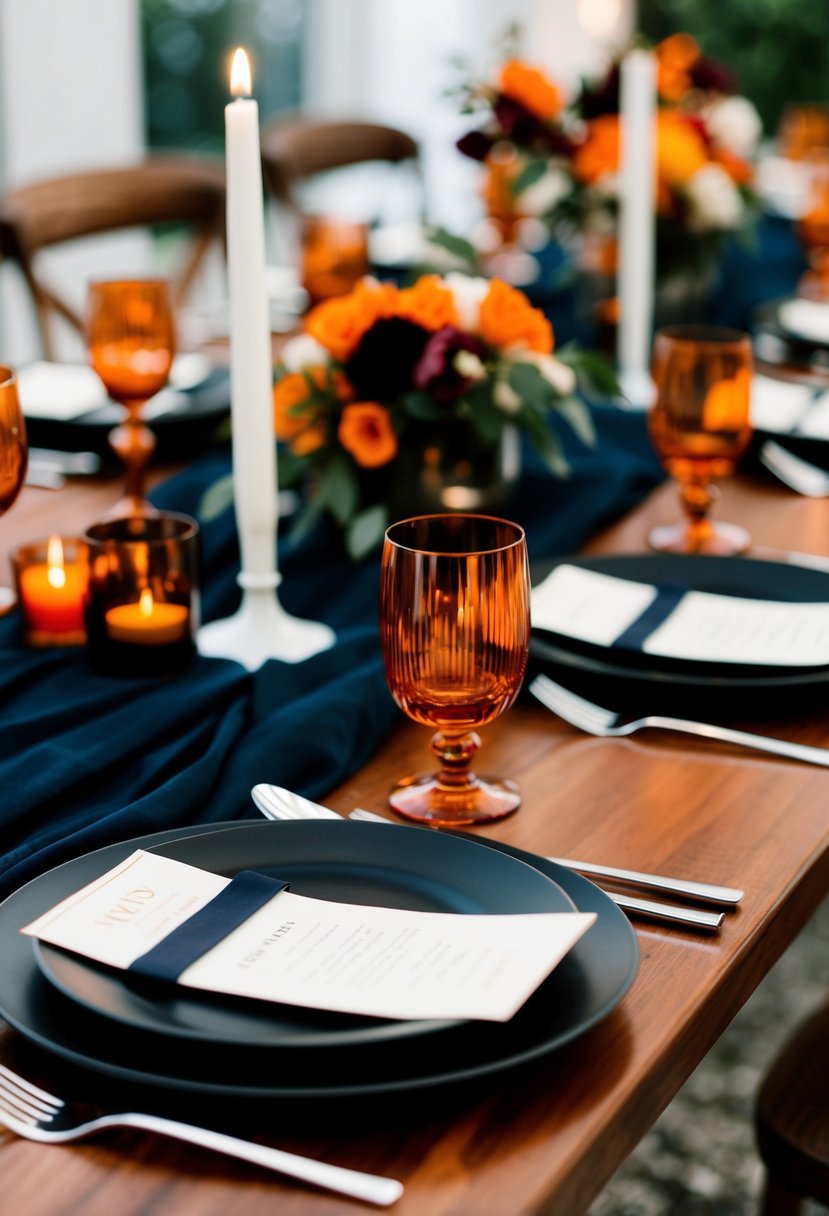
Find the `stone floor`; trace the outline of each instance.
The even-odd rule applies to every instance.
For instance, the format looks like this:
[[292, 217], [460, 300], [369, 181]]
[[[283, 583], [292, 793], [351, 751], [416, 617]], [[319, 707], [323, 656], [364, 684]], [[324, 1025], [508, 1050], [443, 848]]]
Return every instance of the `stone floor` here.
[[[644, 1140], [591, 1207], [589, 1216], [755, 1216], [763, 1174], [753, 1144], [752, 1103], [761, 1075], [788, 1034], [826, 996], [829, 955], [829, 899], [822, 906], [759, 987]], [[814, 1213], [827, 1211], [814, 1206]]]

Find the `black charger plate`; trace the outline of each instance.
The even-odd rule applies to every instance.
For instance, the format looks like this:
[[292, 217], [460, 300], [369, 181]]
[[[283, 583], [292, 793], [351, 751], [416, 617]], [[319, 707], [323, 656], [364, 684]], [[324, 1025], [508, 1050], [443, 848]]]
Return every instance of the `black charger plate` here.
[[[594, 645], [536, 629], [530, 643], [531, 669], [546, 671], [550, 676], [601, 705], [619, 710], [702, 715], [708, 718], [778, 714], [829, 703], [829, 666], [798, 668], [690, 661]], [[748, 558], [728, 558], [663, 554], [640, 554], [566, 558], [533, 567], [533, 583], [540, 583], [558, 564], [567, 564], [620, 578], [653, 584], [663, 581], [681, 583], [690, 589], [744, 598], [801, 602], [829, 602], [829, 573], [788, 563], [759, 561]]]
[[[44, 909], [47, 881], [49, 900], [77, 886], [68, 870], [73, 861], [27, 884], [0, 905], [0, 1015], [25, 1038], [66, 1061], [128, 1084], [148, 1085], [185, 1094], [219, 1098], [325, 1100], [406, 1093], [436, 1086], [465, 1083], [527, 1063], [565, 1045], [600, 1022], [617, 1006], [635, 978], [639, 951], [631, 925], [609, 897], [586, 879], [540, 858], [492, 841], [466, 839], [473, 845], [495, 850], [530, 865], [557, 883], [581, 911], [597, 913], [596, 923], [511, 1021], [504, 1024], [466, 1023], [438, 1034], [416, 1037], [403, 1044], [395, 1040], [322, 1052], [297, 1052], [254, 1046], [209, 1046], [125, 1027], [114, 1033], [112, 1021], [85, 1010], [56, 991], [38, 969], [30, 942], [18, 930]], [[131, 840], [90, 854], [98, 873], [115, 864], [137, 848], [160, 847], [218, 831], [258, 828], [275, 834], [287, 824], [255, 825], [235, 823], [170, 830]], [[364, 829], [373, 825], [328, 823], [328, 830]], [[404, 833], [404, 828], [376, 825], [378, 831]]]
[[[288, 880], [295, 894], [341, 902], [416, 909], [421, 911], [488, 914], [574, 911], [574, 904], [551, 879], [506, 856], [470, 848], [469, 841], [406, 829], [405, 835], [377, 832], [379, 825], [312, 825], [291, 821], [276, 832], [266, 824], [252, 824], [163, 846], [164, 854], [193, 866], [230, 877], [251, 868]], [[201, 1042], [291, 1048], [322, 1048], [352, 1046], [389, 1039], [406, 1039], [458, 1023], [441, 1020], [403, 1021], [352, 1016], [242, 999], [147, 982], [42, 942], [33, 942], [40, 970], [62, 993], [92, 1011], [124, 1025]], [[78, 888], [89, 880], [79, 876], [95, 868], [91, 857], [72, 863]]]

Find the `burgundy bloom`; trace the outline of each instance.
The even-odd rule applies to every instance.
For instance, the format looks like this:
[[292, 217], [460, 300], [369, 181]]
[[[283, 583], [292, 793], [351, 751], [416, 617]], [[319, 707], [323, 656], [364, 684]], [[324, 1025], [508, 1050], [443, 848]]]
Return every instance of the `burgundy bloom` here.
[[579, 111], [585, 120], [592, 119], [608, 113], [618, 113], [620, 105], [620, 66], [614, 63], [603, 80], [593, 87], [585, 85], [579, 99]]
[[690, 73], [692, 82], [695, 87], [705, 91], [712, 91], [730, 95], [736, 92], [736, 79], [728, 66], [716, 60], [702, 56], [693, 65]]
[[392, 400], [411, 388], [415, 368], [420, 359], [430, 335], [426, 330], [413, 322], [400, 318], [392, 317], [378, 320], [365, 334], [345, 365], [345, 373], [355, 391], [357, 400], [382, 402]]
[[494, 140], [484, 132], [479, 130], [472, 130], [463, 136], [457, 141], [456, 146], [463, 154], [477, 161], [483, 161], [491, 150]]
[[430, 336], [414, 369], [414, 383], [417, 388], [427, 391], [443, 404], [448, 404], [460, 397], [474, 380], [459, 374], [452, 364], [459, 351], [467, 351], [483, 359], [485, 352], [483, 344], [473, 337], [451, 326], [445, 326]]

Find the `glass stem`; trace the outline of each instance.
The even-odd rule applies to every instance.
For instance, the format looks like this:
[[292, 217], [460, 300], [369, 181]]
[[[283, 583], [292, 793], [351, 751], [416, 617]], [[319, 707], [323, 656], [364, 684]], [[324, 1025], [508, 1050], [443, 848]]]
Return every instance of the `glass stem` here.
[[156, 445], [156, 440], [152, 431], [143, 421], [139, 414], [144, 402], [128, 407], [128, 417], [110, 433], [110, 443], [125, 466], [125, 497], [138, 507], [144, 500], [145, 473]]
[[477, 784], [477, 776], [468, 769], [473, 756], [481, 745], [480, 737], [474, 732], [455, 733], [447, 732], [438, 732], [432, 737], [431, 747], [441, 764], [437, 779], [440, 786], [451, 789], [460, 789], [469, 788]]
[[719, 496], [718, 489], [708, 481], [690, 479], [680, 484], [680, 494], [682, 505], [688, 521], [687, 532], [688, 549], [692, 552], [701, 547], [702, 543], [712, 534], [712, 526], [708, 517], [712, 506]]

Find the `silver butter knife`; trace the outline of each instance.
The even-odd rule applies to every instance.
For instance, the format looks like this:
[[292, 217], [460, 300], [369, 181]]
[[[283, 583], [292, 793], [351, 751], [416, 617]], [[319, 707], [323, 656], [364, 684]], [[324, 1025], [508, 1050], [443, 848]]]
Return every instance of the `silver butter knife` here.
[[[615, 892], [606, 892], [619, 908], [648, 918], [715, 933], [722, 925], [724, 913], [657, 902]], [[272, 820], [301, 819], [343, 819], [338, 813], [284, 788], [263, 783], [255, 786], [251, 791], [252, 800], [265, 817]], [[671, 882], [682, 883], [686, 880], [673, 880], [660, 876], [642, 874], [640, 885], [645, 886], [657, 879], [659, 883], [658, 889], [667, 893], [674, 893]], [[359, 821], [377, 822], [393, 826], [393, 821], [357, 807], [348, 818]], [[712, 898], [712, 902], [734, 904], [744, 893], [732, 889], [712, 886], [714, 892], [731, 892], [732, 898], [726, 900]], [[554, 862], [575, 871], [579, 867], [571, 861], [548, 858]], [[607, 867], [606, 877], [635, 873], [631, 871], [612, 871]], [[695, 883], [695, 898], [701, 899], [700, 889], [705, 889], [709, 884]]]

